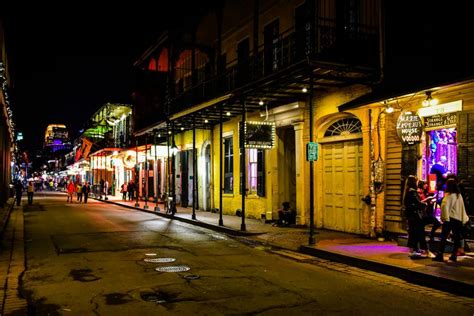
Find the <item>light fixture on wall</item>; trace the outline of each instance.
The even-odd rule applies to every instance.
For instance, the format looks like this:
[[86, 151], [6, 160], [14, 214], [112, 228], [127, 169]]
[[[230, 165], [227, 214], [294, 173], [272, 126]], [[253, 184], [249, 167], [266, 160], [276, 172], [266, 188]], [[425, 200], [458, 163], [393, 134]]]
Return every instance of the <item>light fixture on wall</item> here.
[[261, 99], [259, 102], [260, 107], [261, 106], [265, 105], [264, 104], [264, 103]]
[[431, 93], [431, 91], [427, 91], [426, 94], [426, 98], [422, 103], [423, 107], [432, 106], [437, 105], [438, 103], [438, 99], [434, 98], [432, 98]]
[[394, 109], [390, 104], [387, 104], [386, 107], [385, 112], [391, 114], [389, 113], [393, 113]]
[[308, 91], [306, 87], [303, 87], [302, 90], [303, 93], [306, 93]]

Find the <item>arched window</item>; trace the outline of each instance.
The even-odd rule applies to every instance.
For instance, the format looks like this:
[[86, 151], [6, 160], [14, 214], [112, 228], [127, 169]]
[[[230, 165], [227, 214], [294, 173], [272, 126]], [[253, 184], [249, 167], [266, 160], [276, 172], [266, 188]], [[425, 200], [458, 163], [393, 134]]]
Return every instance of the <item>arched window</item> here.
[[157, 69], [156, 64], [156, 60], [153, 58], [151, 58], [149, 62], [148, 69], [148, 70], [152, 71], [156, 71]]
[[345, 118], [337, 121], [332, 124], [326, 131], [324, 135], [325, 137], [336, 136], [347, 136], [347, 135], [360, 133], [362, 132], [361, 127], [361, 121], [356, 118]]

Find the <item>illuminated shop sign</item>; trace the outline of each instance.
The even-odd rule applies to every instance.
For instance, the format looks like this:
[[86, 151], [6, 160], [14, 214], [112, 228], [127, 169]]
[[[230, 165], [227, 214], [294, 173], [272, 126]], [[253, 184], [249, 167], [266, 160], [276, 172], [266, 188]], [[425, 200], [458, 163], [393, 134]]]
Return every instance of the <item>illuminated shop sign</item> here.
[[251, 148], [270, 149], [274, 147], [275, 138], [276, 130], [275, 123], [271, 122], [259, 122], [249, 121], [245, 122], [243, 130], [240, 121], [239, 124], [239, 128], [242, 132], [244, 136], [243, 140], [245, 148]]
[[434, 129], [441, 127], [451, 127], [456, 125], [457, 123], [457, 113], [448, 113], [446, 114], [441, 114], [432, 116], [424, 117], [424, 122], [425, 130], [429, 130]]
[[462, 100], [457, 100], [459, 101], [448, 102], [450, 103], [439, 104], [434, 106], [424, 107], [419, 109], [417, 114], [421, 117], [431, 116], [441, 114], [451, 113], [455, 112], [462, 111]]
[[396, 130], [397, 130], [397, 134], [400, 140], [403, 144], [410, 145], [416, 144], [421, 142], [421, 138], [423, 130], [422, 122], [419, 116], [409, 111], [401, 113], [397, 121]]
[[134, 151], [127, 151], [124, 156], [123, 159], [123, 165], [126, 167], [124, 168], [130, 169], [134, 168], [136, 164], [136, 152]]

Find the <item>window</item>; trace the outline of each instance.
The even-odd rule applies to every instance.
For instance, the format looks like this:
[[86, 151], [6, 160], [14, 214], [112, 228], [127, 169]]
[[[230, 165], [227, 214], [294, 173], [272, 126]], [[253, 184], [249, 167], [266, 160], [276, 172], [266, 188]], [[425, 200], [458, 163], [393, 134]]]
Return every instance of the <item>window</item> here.
[[229, 138], [224, 138], [224, 193], [233, 193], [233, 158], [233, 142], [232, 137], [227, 137]]
[[326, 131], [324, 136], [326, 137], [335, 136], [346, 136], [352, 134], [361, 133], [362, 131], [361, 126], [361, 122], [356, 118], [346, 118], [339, 120], [332, 124]]
[[265, 196], [265, 173], [264, 169], [265, 164], [264, 159], [264, 149], [249, 149], [249, 165], [248, 169], [249, 181], [249, 193], [255, 193], [259, 196]]

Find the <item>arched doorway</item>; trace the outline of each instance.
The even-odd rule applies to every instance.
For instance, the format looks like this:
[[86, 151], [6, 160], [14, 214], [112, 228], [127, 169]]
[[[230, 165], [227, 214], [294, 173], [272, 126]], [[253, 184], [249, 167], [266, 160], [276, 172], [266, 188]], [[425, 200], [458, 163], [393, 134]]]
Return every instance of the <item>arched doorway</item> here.
[[323, 227], [329, 229], [353, 233], [362, 233], [362, 209], [363, 205], [361, 199], [363, 195], [362, 177], [363, 159], [363, 148], [361, 122], [355, 116], [338, 120], [329, 126], [320, 142], [322, 145], [322, 153], [323, 215]]

